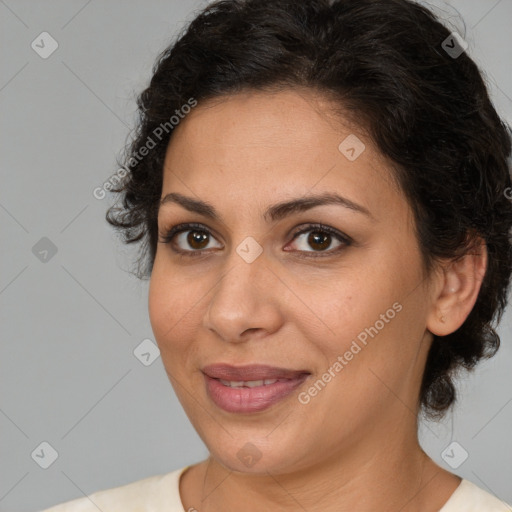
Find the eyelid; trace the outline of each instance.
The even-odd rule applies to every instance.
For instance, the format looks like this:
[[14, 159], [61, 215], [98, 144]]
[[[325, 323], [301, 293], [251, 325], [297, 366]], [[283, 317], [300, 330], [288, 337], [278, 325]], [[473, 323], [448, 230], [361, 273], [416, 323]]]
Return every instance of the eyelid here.
[[317, 231], [326, 233], [337, 239], [341, 243], [338, 247], [324, 251], [305, 251], [301, 250], [293, 251], [286, 251], [289, 252], [295, 252], [297, 257], [304, 258], [314, 258], [334, 256], [338, 254], [347, 247], [353, 244], [353, 239], [347, 235], [332, 227], [319, 223], [307, 223], [299, 228], [292, 234], [292, 242], [301, 235], [305, 233]]
[[297, 231], [292, 232], [293, 237], [292, 241], [296, 239], [300, 235], [316, 229], [319, 231], [325, 232], [334, 236], [338, 238], [341, 242], [352, 243], [352, 239], [348, 236], [336, 229], [326, 225], [319, 223], [307, 223], [299, 227]]
[[[216, 239], [214, 231], [202, 224], [198, 223], [190, 222], [192, 223], [180, 223], [175, 225], [168, 229], [164, 229], [163, 233], [159, 233], [160, 238], [159, 243], [170, 244], [172, 240], [178, 235], [184, 232], [196, 230], [198, 231], [202, 231]], [[182, 251], [185, 252], [193, 252], [197, 253], [204, 252], [208, 250], [198, 251]]]
[[[292, 242], [301, 235], [308, 232], [318, 230], [316, 231], [324, 232], [336, 238], [342, 245], [337, 248], [326, 251], [285, 251], [288, 252], [296, 252], [302, 257], [319, 257], [333, 255], [337, 253], [344, 247], [349, 246], [354, 242], [352, 238], [340, 231], [329, 226], [319, 223], [305, 223], [300, 226], [289, 235], [292, 236]], [[180, 223], [167, 230], [164, 230], [164, 234], [159, 235], [163, 238], [158, 242], [171, 245], [172, 240], [181, 233], [194, 230], [201, 231], [211, 236], [216, 239], [216, 237], [211, 229], [200, 223], [192, 223]], [[192, 256], [198, 256], [211, 251], [211, 249], [195, 250], [185, 250], [172, 248], [173, 252]]]

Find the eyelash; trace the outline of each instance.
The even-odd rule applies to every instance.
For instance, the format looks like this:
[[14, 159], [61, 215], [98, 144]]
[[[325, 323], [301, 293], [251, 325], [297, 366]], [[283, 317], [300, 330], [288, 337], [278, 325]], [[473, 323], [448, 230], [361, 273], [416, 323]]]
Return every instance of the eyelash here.
[[[339, 252], [346, 247], [351, 245], [353, 241], [350, 237], [328, 226], [318, 224], [309, 224], [303, 229], [293, 234], [292, 242], [299, 236], [310, 231], [331, 235], [343, 243], [338, 248], [328, 251], [298, 251], [299, 257], [306, 258], [313, 258], [330, 256]], [[166, 231], [159, 242], [166, 244], [171, 244], [172, 240], [175, 236], [184, 232], [193, 230], [201, 232], [213, 237], [213, 234], [201, 224], [191, 223], [177, 225]], [[181, 257], [189, 258], [201, 256], [210, 250], [182, 250], [171, 246], [171, 249]]]

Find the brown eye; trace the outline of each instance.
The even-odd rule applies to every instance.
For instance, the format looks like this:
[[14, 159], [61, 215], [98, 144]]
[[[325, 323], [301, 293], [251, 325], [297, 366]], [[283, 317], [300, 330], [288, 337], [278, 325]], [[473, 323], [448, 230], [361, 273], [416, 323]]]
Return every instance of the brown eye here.
[[310, 246], [314, 248], [319, 250], [323, 250], [330, 246], [331, 236], [330, 234], [324, 234], [318, 231], [312, 231], [308, 237], [307, 241]]
[[[336, 230], [327, 226], [319, 224], [315, 225], [311, 225], [294, 235], [292, 243], [301, 238], [305, 239], [304, 247], [297, 250], [291, 251], [298, 253], [298, 256], [307, 257], [328, 256], [338, 252], [345, 247], [349, 246], [353, 242], [351, 238]], [[181, 224], [173, 227], [165, 233], [161, 235], [161, 243], [169, 244], [174, 252], [179, 253], [184, 256], [202, 256], [206, 250], [210, 249], [209, 243], [216, 240], [209, 230], [199, 224]], [[331, 246], [334, 241], [339, 244], [330, 250], [326, 250]], [[215, 247], [222, 248], [222, 245]], [[305, 238], [305, 234], [309, 235]]]
[[[301, 231], [294, 236], [294, 243], [299, 240], [298, 249], [299, 252], [303, 252], [310, 256], [318, 256], [315, 254], [307, 254], [308, 253], [320, 253], [317, 255], [328, 255], [336, 252], [346, 246], [350, 245], [351, 239], [347, 236], [342, 235], [333, 229], [326, 226], [318, 225], [313, 225]], [[338, 245], [333, 248], [331, 246], [333, 242], [338, 242]], [[332, 250], [325, 250], [329, 248]]]
[[170, 244], [173, 250], [182, 254], [201, 255], [203, 250], [209, 249], [208, 245], [214, 238], [210, 231], [200, 225], [190, 224], [180, 224], [172, 228], [165, 233], [161, 235], [160, 243]]
[[209, 235], [204, 232], [200, 231], [194, 231], [190, 230], [188, 235], [185, 239], [191, 248], [199, 250], [204, 249], [206, 246], [205, 241], [207, 241]]
[[197, 252], [212, 248], [208, 246], [214, 239], [210, 232], [203, 229], [182, 229], [171, 237], [175, 239], [174, 245], [177, 245], [179, 251], [186, 252]]

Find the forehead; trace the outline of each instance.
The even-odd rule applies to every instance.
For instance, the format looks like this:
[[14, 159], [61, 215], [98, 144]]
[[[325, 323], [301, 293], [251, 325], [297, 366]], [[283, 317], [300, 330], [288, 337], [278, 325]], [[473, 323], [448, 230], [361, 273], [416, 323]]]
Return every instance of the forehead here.
[[[199, 104], [175, 129], [168, 147], [165, 161], [162, 196], [172, 191], [195, 195], [219, 204], [235, 200], [258, 204], [263, 208], [271, 198], [296, 197], [312, 192], [317, 193], [337, 191], [371, 210], [400, 201], [402, 195], [393, 182], [389, 162], [379, 153], [360, 127], [355, 126], [334, 113], [332, 102], [312, 92], [291, 90], [274, 93], [246, 92]], [[346, 154], [347, 144], [355, 149], [356, 159], [348, 159], [354, 152]]]
[[[214, 150], [216, 160], [227, 159], [260, 153], [260, 159], [269, 160], [276, 158], [300, 161], [305, 156], [310, 157], [326, 151], [334, 144], [336, 151], [338, 139], [344, 134], [354, 131], [344, 120], [332, 114], [334, 105], [311, 91], [305, 90], [287, 90], [275, 93], [250, 91], [234, 95], [210, 100], [196, 107], [174, 131], [169, 147], [170, 153], [177, 145], [188, 156], [204, 157]], [[184, 138], [188, 143], [184, 145], [179, 144]]]

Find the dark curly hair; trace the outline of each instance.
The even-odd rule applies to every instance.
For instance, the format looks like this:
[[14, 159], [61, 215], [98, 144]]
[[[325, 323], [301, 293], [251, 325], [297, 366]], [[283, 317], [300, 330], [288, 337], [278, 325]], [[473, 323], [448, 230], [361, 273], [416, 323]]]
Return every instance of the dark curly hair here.
[[252, 90], [267, 91], [298, 87], [314, 89], [336, 100], [342, 112], [364, 129], [380, 151], [394, 162], [394, 175], [414, 212], [417, 234], [427, 275], [441, 259], [455, 260], [473, 249], [478, 240], [485, 240], [488, 253], [488, 267], [475, 305], [463, 325], [449, 336], [434, 336], [426, 364], [419, 399], [422, 412], [432, 419], [440, 419], [457, 398], [453, 380], [460, 368], [472, 369], [481, 358], [493, 356], [501, 342], [493, 327], [500, 320], [506, 305], [512, 264], [512, 245], [509, 235], [512, 224], [512, 206], [505, 191], [512, 190], [510, 173], [511, 131], [495, 112], [477, 64], [464, 52], [459, 55], [450, 54], [444, 45], [455, 46], [451, 33], [430, 10], [409, 0], [222, 0], [205, 7], [157, 59], [150, 84], [138, 97], [139, 120], [133, 139], [120, 162], [127, 174], [114, 190], [119, 202], [109, 208], [106, 220], [123, 234], [124, 243], [140, 242], [137, 275], [143, 279], [151, 274], [158, 240], [157, 215], [162, 188], [164, 156], [173, 130], [169, 117], [186, 111], [183, 105]]

